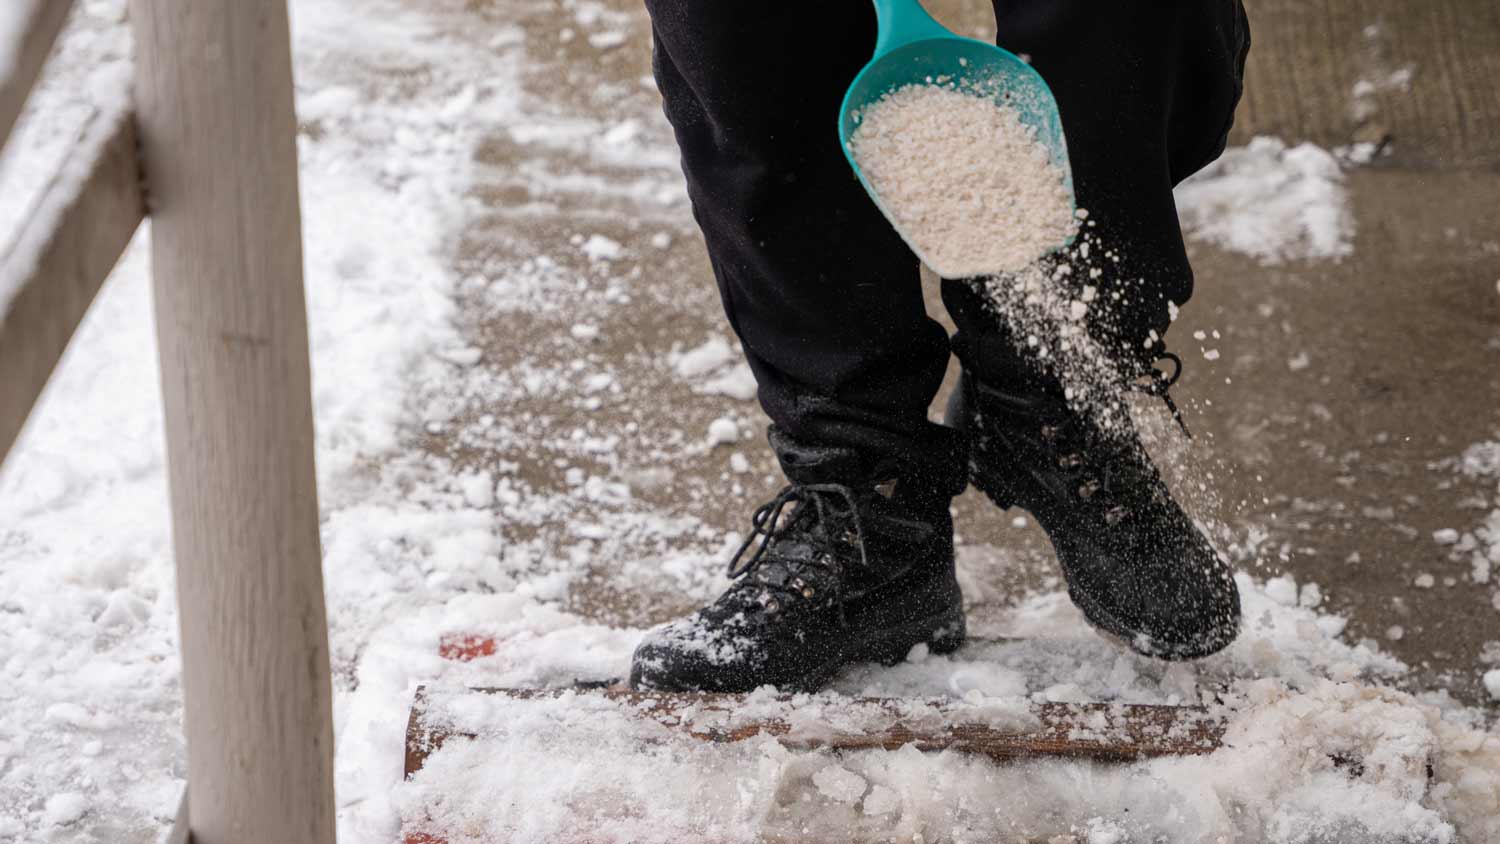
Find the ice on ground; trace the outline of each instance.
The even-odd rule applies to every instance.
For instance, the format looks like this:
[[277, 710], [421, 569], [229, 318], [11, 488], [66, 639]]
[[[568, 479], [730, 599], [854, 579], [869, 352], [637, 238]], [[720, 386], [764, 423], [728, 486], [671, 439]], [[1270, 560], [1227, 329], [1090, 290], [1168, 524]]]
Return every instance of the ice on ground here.
[[1264, 136], [1253, 139], [1247, 146], [1230, 148], [1218, 160], [1179, 185], [1174, 191], [1180, 219], [1187, 236], [1273, 264], [1299, 259], [1339, 259], [1352, 253], [1355, 227], [1338, 161], [1328, 152], [1308, 142], [1290, 147], [1279, 139]]

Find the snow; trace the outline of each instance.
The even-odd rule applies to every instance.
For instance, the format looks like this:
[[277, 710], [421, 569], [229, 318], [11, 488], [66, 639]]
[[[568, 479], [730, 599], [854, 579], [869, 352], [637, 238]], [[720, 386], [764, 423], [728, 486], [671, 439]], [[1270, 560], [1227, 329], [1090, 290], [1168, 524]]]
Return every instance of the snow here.
[[88, 800], [81, 794], [77, 792], [61, 792], [47, 798], [43, 813], [43, 820], [45, 824], [53, 826], [60, 826], [72, 824], [81, 819], [89, 808]]
[[0, 80], [6, 79], [13, 73], [16, 61], [19, 55], [25, 26], [38, 6], [38, 0], [11, 0], [0, 7]]
[[1354, 224], [1339, 163], [1330, 153], [1308, 142], [1290, 147], [1279, 139], [1264, 136], [1253, 139], [1247, 146], [1230, 148], [1217, 161], [1177, 186], [1175, 194], [1180, 219], [1187, 236], [1273, 264], [1299, 259], [1339, 259], [1353, 252]]
[[736, 443], [740, 438], [738, 426], [733, 419], [726, 417], [720, 417], [710, 424], [707, 434], [707, 442], [710, 447], [716, 447], [720, 445]]
[[[616, 712], [589, 707], [517, 707], [508, 734], [445, 747], [413, 783], [401, 780], [402, 732], [414, 686], [555, 686], [621, 676], [648, 623], [721, 590], [723, 564], [742, 536], [696, 514], [702, 503], [730, 498], [722, 473], [750, 486], [765, 455], [749, 442], [709, 452], [705, 430], [733, 443], [760, 424], [733, 402], [754, 399], [754, 376], [720, 321], [685, 324], [650, 284], [653, 264], [696, 245], [672, 143], [653, 91], [602, 86], [586, 104], [536, 94], [537, 32], [478, 16], [461, 2], [293, 0], [319, 492], [335, 689], [337, 793], [341, 841], [399, 841], [401, 824], [432, 811], [527, 841], [568, 836], [671, 841], [696, 831], [716, 840], [1015, 840], [1115, 841], [1498, 840], [1500, 748], [1483, 715], [1431, 695], [1391, 691], [1409, 672], [1374, 641], [1351, 641], [1315, 583], [1244, 577], [1245, 634], [1228, 652], [1197, 665], [1161, 665], [1121, 651], [1092, 633], [1061, 590], [1018, 597], [973, 617], [981, 640], [948, 657], [917, 648], [897, 667], [851, 666], [825, 697], [802, 701], [803, 728], [846, 715], [841, 700], [858, 695], [949, 698], [998, 719], [1018, 719], [1026, 703], [1050, 699], [1172, 704], [1210, 701], [1230, 720], [1236, 745], [1210, 757], [1115, 766], [1045, 761], [1010, 766], [909, 748], [835, 756], [757, 740], [731, 746], [649, 742]], [[0, 841], [157, 841], [174, 816], [185, 780], [175, 603], [145, 229], [98, 296], [0, 480]], [[122, 1], [82, 4], [0, 168], [0, 233], [15, 232], [130, 56]], [[1276, 179], [1314, 211], [1228, 200], [1193, 211], [1197, 234], [1252, 231], [1252, 254], [1317, 257], [1312, 223], [1325, 222], [1342, 190], [1310, 154], [1281, 147], [1205, 180], [1205, 189], [1253, 188]], [[1456, 553], [1465, 573], [1500, 561], [1500, 512], [1488, 497], [1483, 511], [1452, 517], [1460, 537], [1437, 553]], [[640, 17], [587, 0], [562, 0], [582, 51], [644, 29]], [[438, 656], [444, 635], [492, 635], [504, 644], [495, 655], [460, 664]], [[1479, 443], [1462, 453], [1460, 471], [1500, 492], [1500, 443]], [[668, 328], [657, 335], [615, 315], [632, 297], [659, 311]], [[995, 594], [968, 548], [959, 575], [977, 600]], [[636, 414], [668, 401], [675, 430], [647, 430]], [[1359, 754], [1367, 773], [1354, 779], [1327, 763], [1329, 751]], [[501, 222], [476, 196], [524, 196]], [[582, 210], [528, 229], [526, 221], [571, 203]], [[484, 320], [503, 319], [519, 336], [487, 334]], [[490, 142], [518, 158], [487, 162]], [[600, 612], [633, 601], [645, 611]], [[717, 307], [705, 278], [705, 314]]]
[[759, 390], [752, 371], [747, 364], [739, 363], [700, 383], [694, 388], [695, 392], [704, 395], [720, 395], [743, 401], [753, 400]]
[[1281, 576], [1267, 580], [1266, 587], [1267, 595], [1277, 602], [1285, 606], [1293, 606], [1298, 604], [1298, 590], [1296, 580], [1289, 576]]
[[1485, 688], [1489, 695], [1496, 700], [1500, 702], [1500, 669], [1494, 669], [1484, 673], [1482, 679]]
[[669, 359], [678, 377], [693, 383], [693, 391], [701, 395], [720, 395], [744, 401], [752, 400], [758, 392], [753, 373], [739, 351], [721, 336], [713, 335], [699, 345], [685, 351], [674, 350]]
[[99, 109], [67, 152], [64, 163], [55, 174], [52, 187], [37, 205], [28, 211], [26, 225], [11, 247], [16, 258], [6, 261], [5, 274], [0, 274], [0, 316], [4, 315], [23, 284], [34, 271], [65, 212], [77, 199], [90, 175], [89, 166], [130, 116], [130, 76], [127, 68], [116, 64], [96, 74], [103, 79], [94, 99]]
[[673, 359], [673, 366], [678, 376], [684, 379], [692, 379], [705, 375], [726, 365], [734, 359], [735, 351], [723, 337], [713, 336], [700, 345], [675, 355]]
[[[1375, 684], [1405, 669], [1365, 646], [1348, 646], [1310, 624], [1316, 611], [1275, 602], [1255, 583], [1242, 577], [1248, 623], [1244, 637], [1225, 654], [1197, 664], [1163, 665], [1117, 649], [1090, 633], [1063, 595], [1039, 595], [1005, 613], [1002, 637], [975, 644], [954, 655], [917, 657], [892, 668], [859, 665], [840, 674], [831, 693], [804, 698], [790, 708], [757, 694], [735, 716], [744, 719], [821, 711], [809, 724], [861, 724], [852, 696], [950, 695], [978, 673], [1000, 681], [962, 697], [979, 711], [1014, 712], [1017, 701], [1090, 699], [1137, 703], [1205, 701], [1228, 721], [1223, 748], [1205, 757], [1160, 759], [1118, 766], [1051, 760], [1004, 765], [958, 754], [923, 754], [908, 746], [894, 751], [792, 752], [766, 737], [708, 746], [590, 695], [520, 701], [464, 694], [461, 686], [538, 684], [612, 675], [625, 665], [635, 636], [605, 637], [603, 631], [551, 614], [539, 615], [528, 635], [511, 602], [491, 597], [490, 608], [468, 607], [503, 644], [495, 656], [443, 667], [436, 695], [437, 723], [480, 735], [477, 741], [451, 742], [435, 753], [396, 798], [410, 830], [482, 832], [492, 840], [541, 841], [564, 835], [646, 841], [701, 839], [748, 841], [796, 833], [804, 840], [1009, 840], [1038, 840], [1085, 831], [1104, 840], [1237, 841], [1374, 840], [1433, 841], [1486, 840], [1500, 831], [1500, 737], [1410, 695]], [[1356, 776], [1339, 767], [1353, 761], [1362, 768]]]
[[[618, 242], [600, 234], [593, 234], [580, 242], [579, 249], [592, 261], [597, 262], [614, 261], [620, 259], [624, 253], [624, 247]], [[606, 138], [606, 142], [617, 143], [621, 141]]]

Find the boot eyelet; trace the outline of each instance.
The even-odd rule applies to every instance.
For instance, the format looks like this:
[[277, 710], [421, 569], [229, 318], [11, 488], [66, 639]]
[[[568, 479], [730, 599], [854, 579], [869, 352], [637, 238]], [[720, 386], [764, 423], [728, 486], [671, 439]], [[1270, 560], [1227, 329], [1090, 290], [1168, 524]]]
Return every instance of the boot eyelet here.
[[1115, 525], [1122, 521], [1128, 514], [1128, 512], [1125, 507], [1117, 505], [1106, 511], [1105, 516], [1106, 522], [1111, 525]]
[[834, 564], [834, 559], [832, 555], [826, 552], [820, 554], [818, 557], [818, 562], [826, 566]]
[[801, 593], [805, 599], [810, 599], [814, 597], [815, 591], [813, 587], [809, 586], [803, 586]]
[[1056, 439], [1059, 433], [1059, 429], [1056, 425], [1043, 425], [1040, 430], [1040, 433], [1043, 438], [1049, 441]]
[[857, 547], [860, 543], [859, 535], [851, 529], [847, 529], [842, 536], [842, 541], [848, 545]]
[[1078, 495], [1084, 499], [1089, 499], [1101, 489], [1101, 484], [1096, 480], [1090, 479], [1082, 484], [1078, 489]]
[[1083, 462], [1081, 457], [1076, 454], [1069, 454], [1061, 457], [1058, 461], [1059, 467], [1064, 469], [1080, 467]]

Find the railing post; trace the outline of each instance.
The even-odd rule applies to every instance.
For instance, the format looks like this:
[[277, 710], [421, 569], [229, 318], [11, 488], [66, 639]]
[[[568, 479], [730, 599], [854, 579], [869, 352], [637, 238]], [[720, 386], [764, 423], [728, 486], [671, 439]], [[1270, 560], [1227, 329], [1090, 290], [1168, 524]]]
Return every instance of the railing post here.
[[179, 602], [192, 839], [199, 844], [326, 844], [334, 840], [333, 754], [327, 632], [321, 574], [288, 20], [285, 0], [130, 0], [137, 43], [137, 99], [152, 243]]

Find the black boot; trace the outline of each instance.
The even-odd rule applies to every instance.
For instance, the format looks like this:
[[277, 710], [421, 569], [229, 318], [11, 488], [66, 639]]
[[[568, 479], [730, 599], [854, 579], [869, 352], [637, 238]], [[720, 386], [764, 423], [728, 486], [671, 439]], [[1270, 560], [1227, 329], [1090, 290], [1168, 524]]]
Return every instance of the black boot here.
[[717, 601], [693, 614], [651, 631], [635, 652], [631, 672], [632, 688], [671, 691], [745, 692], [767, 684], [786, 690], [816, 690], [844, 665], [861, 661], [898, 662], [917, 644], [928, 643], [934, 653], [953, 652], [963, 641], [966, 631], [959, 588], [955, 577], [949, 492], [930, 482], [892, 474], [890, 464], [873, 465], [852, 450], [799, 446], [772, 429], [771, 442], [791, 483], [754, 514], [752, 531], [730, 563], [731, 586]]
[[[1018, 506], [1032, 513], [1054, 544], [1074, 602], [1094, 626], [1121, 639], [1140, 654], [1170, 660], [1194, 659], [1212, 654], [1230, 644], [1237, 634], [1241, 607], [1233, 573], [1170, 494], [1122, 406], [1106, 421], [1071, 409], [1057, 386], [1037, 377], [1003, 387], [986, 384], [965, 372], [948, 408], [948, 423], [970, 432], [972, 482], [1001, 507]], [[1172, 379], [1159, 378], [1150, 392], [1163, 396]]]

